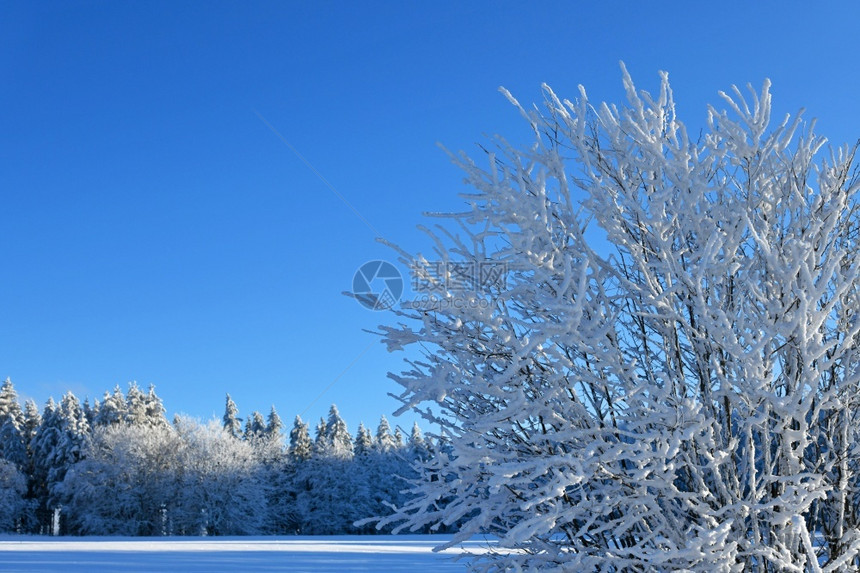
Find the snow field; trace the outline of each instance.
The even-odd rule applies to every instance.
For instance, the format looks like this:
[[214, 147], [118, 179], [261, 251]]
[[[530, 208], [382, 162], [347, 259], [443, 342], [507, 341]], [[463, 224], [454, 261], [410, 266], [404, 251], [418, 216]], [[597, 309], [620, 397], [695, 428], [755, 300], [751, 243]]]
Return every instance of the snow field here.
[[317, 573], [338, 572], [414, 573], [420, 568], [421, 573], [465, 572], [465, 562], [456, 558], [466, 553], [481, 554], [490, 550], [487, 541], [471, 541], [462, 546], [435, 553], [431, 549], [451, 538], [444, 536], [428, 535], [402, 536], [244, 537], [170, 538], [87, 537], [83, 538], [60, 537], [0, 536], [0, 570], [10, 572], [55, 572], [74, 573], [179, 571], [183, 573], [241, 571], [245, 572], [280, 571]]

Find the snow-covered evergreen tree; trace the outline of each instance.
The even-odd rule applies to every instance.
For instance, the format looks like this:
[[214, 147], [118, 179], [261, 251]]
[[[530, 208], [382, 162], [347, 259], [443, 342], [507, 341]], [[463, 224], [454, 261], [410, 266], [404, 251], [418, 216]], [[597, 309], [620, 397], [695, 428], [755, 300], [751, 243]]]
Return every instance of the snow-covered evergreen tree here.
[[7, 378], [0, 388], [0, 457], [13, 463], [19, 468], [23, 468], [28, 464], [27, 449], [21, 430], [24, 422], [24, 417], [13, 385], [10, 378]]
[[311, 458], [297, 467], [295, 476], [296, 508], [299, 519], [299, 527], [302, 534], [311, 535], [327, 535], [353, 532], [353, 522], [366, 516], [355, 502], [358, 487], [365, 485], [362, 481], [355, 481], [353, 459], [344, 456], [315, 453]]
[[382, 415], [376, 432], [375, 447], [382, 452], [388, 452], [395, 448], [395, 442], [394, 437], [391, 433], [390, 425], [386, 417]]
[[21, 435], [26, 449], [26, 464], [21, 468], [26, 480], [26, 492], [25, 496], [26, 506], [22, 521], [22, 531], [29, 533], [38, 533], [40, 529], [37, 516], [38, 500], [38, 487], [35, 458], [33, 449], [34, 439], [42, 422], [41, 415], [37, 406], [33, 400], [27, 400], [24, 405], [23, 416], [23, 424], [21, 428]]
[[105, 392], [102, 400], [97, 410], [93, 416], [93, 422], [94, 426], [106, 426], [122, 424], [127, 421], [127, 405], [126, 398], [118, 384], [114, 389], [113, 393]]
[[336, 406], [332, 404], [329, 411], [328, 419], [325, 425], [325, 455], [345, 459], [350, 459], [353, 455], [353, 448], [352, 439], [345, 422], [341, 417]]
[[257, 411], [253, 411], [251, 415], [247, 419], [243, 435], [245, 440], [258, 441], [264, 438], [266, 431], [266, 423], [261, 413]]
[[19, 426], [21, 422], [22, 412], [18, 400], [17, 393], [10, 378], [7, 377], [0, 388], [0, 422], [4, 422], [11, 419], [15, 424]]
[[151, 384], [146, 394], [143, 399], [145, 416], [145, 424], [155, 427], [163, 427], [168, 425], [165, 408], [161, 399], [155, 392], [155, 386]]
[[90, 404], [88, 396], [86, 397], [82, 405], [85, 417], [90, 428], [95, 428], [95, 420], [99, 410], [100, 406], [100, 402], [96, 399], [92, 405]]
[[283, 428], [283, 422], [278, 414], [274, 405], [272, 405], [266, 420], [265, 433], [267, 439], [271, 440], [280, 441], [281, 437], [281, 432]]
[[296, 416], [293, 427], [290, 432], [288, 453], [293, 460], [300, 462], [310, 458], [313, 451], [313, 444], [309, 434], [308, 425], [302, 421], [301, 416]]
[[67, 493], [62, 486], [66, 473], [71, 466], [82, 459], [89, 437], [90, 429], [80, 401], [73, 393], [67, 392], [61, 400], [55, 411], [54, 417], [59, 431], [57, 441], [50, 453], [49, 466], [47, 474], [48, 497], [47, 502], [49, 507], [54, 513], [54, 529], [62, 532], [64, 528], [57, 520], [60, 516], [61, 508], [68, 498]]
[[327, 449], [327, 428], [325, 419], [321, 417], [315, 428], [313, 450], [315, 454], [324, 455]]
[[[767, 83], [760, 93], [723, 95], [729, 112], [709, 108], [707, 131], [692, 140], [678, 118], [666, 75], [656, 96], [638, 92], [624, 70], [628, 106], [592, 105], [582, 87], [577, 100], [562, 100], [546, 87], [546, 112], [518, 107], [536, 137], [533, 145], [520, 151], [502, 140], [484, 170], [466, 157], [455, 157], [474, 189], [466, 196], [472, 212], [454, 216], [460, 232], [438, 239], [442, 259], [502, 273], [471, 291], [451, 291], [438, 281], [440, 302], [431, 310], [405, 309], [384, 335], [391, 350], [419, 344], [428, 354], [395, 380], [402, 384], [404, 409], [433, 404], [419, 411], [440, 429], [447, 443], [429, 465], [421, 496], [401, 512], [411, 527], [464, 521], [455, 542], [480, 532], [497, 535], [505, 551], [488, 556], [485, 571], [845, 571], [860, 567], [860, 466], [856, 462], [860, 431], [860, 266], [858, 181], [853, 148], [842, 148], [818, 158], [825, 142], [797, 119], [787, 118], [769, 131], [771, 97]], [[594, 239], [606, 238], [612, 249], [595, 248]], [[423, 259], [402, 254], [420, 270]]]
[[23, 412], [24, 420], [21, 430], [22, 436], [28, 448], [31, 446], [31, 441], [35, 436], [42, 421], [41, 415], [37, 405], [33, 400], [27, 400], [25, 403]]
[[314, 447], [308, 431], [308, 425], [302, 421], [301, 416], [296, 416], [290, 433], [286, 456], [282, 463], [276, 466], [277, 472], [269, 478], [272, 487], [269, 496], [269, 508], [266, 529], [267, 533], [282, 534], [295, 534], [301, 532], [303, 519], [297, 504], [298, 495], [300, 491], [307, 488], [307, 484], [301, 483], [300, 478], [304, 472], [304, 465], [312, 456]]
[[392, 437], [393, 445], [394, 450], [401, 450], [405, 445], [405, 439], [402, 431], [399, 426], [396, 426]]
[[231, 436], [238, 439], [242, 436], [241, 420], [238, 416], [238, 409], [235, 403], [229, 394], [227, 394], [226, 399], [225, 412], [222, 420], [223, 426]]
[[424, 461], [428, 459], [430, 454], [430, 449], [417, 422], [414, 422], [410, 435], [409, 442], [409, 446], [413, 459], [421, 461]]
[[[405, 491], [409, 486], [408, 480], [418, 477], [412, 466], [416, 458], [404, 447], [396, 447], [394, 436], [386, 450], [374, 446], [369, 431], [363, 430], [356, 439], [356, 455], [352, 474], [354, 486], [354, 492], [350, 501], [358, 521], [354, 526], [354, 532], [364, 534], [384, 532], [389, 533], [392, 528], [389, 524], [377, 530], [367, 518], [373, 516], [380, 517], [390, 515], [393, 507], [403, 506], [408, 498]], [[364, 444], [359, 455], [358, 443], [360, 438]], [[362, 432], [365, 437], [361, 438]]]
[[31, 476], [32, 486], [32, 494], [35, 501], [36, 527], [39, 532], [49, 533], [52, 511], [48, 502], [50, 484], [49, 479], [54, 457], [54, 451], [60, 440], [61, 426], [56, 410], [57, 406], [51, 397], [44, 407], [41, 417], [41, 422], [32, 439], [30, 446], [33, 463], [33, 472]]
[[369, 430], [360, 422], [354, 442], [354, 452], [356, 457], [368, 455], [373, 450], [373, 438]]
[[44, 408], [41, 424], [36, 431], [31, 443], [33, 471], [32, 480], [32, 492], [35, 502], [34, 509], [40, 530], [47, 533], [59, 531], [60, 508], [67, 499], [61, 484], [69, 467], [81, 459], [89, 434], [89, 428], [81, 404], [71, 391], [62, 397], [60, 404], [55, 404], [51, 398]]
[[130, 382], [128, 390], [126, 394], [126, 404], [124, 421], [128, 424], [133, 425], [138, 425], [142, 426], [148, 424], [148, 415], [146, 398], [145, 394], [141, 391], [135, 382]]

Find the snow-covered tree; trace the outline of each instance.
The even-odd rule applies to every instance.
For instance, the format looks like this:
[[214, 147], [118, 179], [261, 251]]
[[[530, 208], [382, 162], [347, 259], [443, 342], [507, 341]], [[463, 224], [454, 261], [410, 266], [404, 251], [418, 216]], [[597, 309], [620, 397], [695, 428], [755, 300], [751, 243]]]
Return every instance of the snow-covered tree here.
[[25, 476], [13, 462], [5, 459], [0, 459], [0, 532], [16, 531], [19, 526], [26, 504], [24, 497], [27, 489]]
[[414, 459], [424, 461], [429, 457], [430, 451], [429, 446], [420, 427], [417, 422], [414, 422], [410, 435], [409, 442], [409, 447], [411, 451], [411, 454]]
[[56, 410], [56, 417], [59, 429], [59, 438], [51, 453], [50, 466], [48, 473], [48, 505], [54, 512], [54, 531], [64, 531], [62, 525], [59, 521], [61, 508], [68, 498], [66, 491], [62, 488], [62, 483], [69, 468], [74, 464], [82, 459], [86, 448], [90, 433], [90, 429], [81, 404], [77, 397], [71, 392], [67, 392], [61, 400]]
[[86, 447], [85, 456], [69, 469], [62, 484], [65, 500], [63, 511], [73, 532], [88, 534], [115, 535], [232, 535], [261, 533], [266, 514], [269, 485], [262, 472], [262, 466], [250, 443], [234, 439], [218, 424], [203, 425], [193, 420], [179, 418], [175, 427], [143, 424], [124, 424], [100, 427]]
[[226, 397], [225, 413], [222, 420], [223, 426], [232, 437], [236, 438], [240, 438], [242, 435], [241, 420], [238, 416], [238, 408], [228, 393]]
[[325, 419], [321, 417], [315, 428], [314, 435], [314, 441], [313, 450], [315, 454], [321, 455], [325, 455], [327, 447], [327, 428]]
[[22, 413], [18, 400], [17, 393], [11, 380], [8, 376], [0, 387], [0, 421], [6, 421], [8, 418], [14, 420], [16, 424], [20, 424]]
[[345, 422], [340, 415], [336, 405], [332, 404], [329, 411], [328, 420], [325, 425], [325, 455], [345, 459], [350, 459], [353, 455], [353, 446], [352, 439]]
[[267, 417], [263, 438], [255, 445], [255, 452], [262, 465], [260, 469], [260, 479], [267, 485], [266, 510], [266, 518], [262, 526], [263, 533], [280, 535], [288, 533], [295, 533], [295, 510], [292, 484], [293, 472], [293, 459], [285, 449], [282, 433], [283, 424], [273, 404]]
[[300, 483], [299, 475], [303, 473], [305, 464], [312, 456], [314, 447], [308, 431], [308, 425], [302, 421], [301, 416], [296, 416], [289, 437], [289, 441], [285, 457], [281, 459], [279, 463], [274, 465], [274, 472], [270, 473], [269, 481], [271, 485], [269, 500], [268, 517], [265, 529], [267, 533], [282, 534], [295, 534], [301, 531], [303, 520], [297, 504], [297, 499], [299, 492], [307, 488], [307, 484]]
[[118, 384], [114, 389], [113, 393], [105, 392], [103, 399], [93, 417], [93, 426], [104, 426], [117, 425], [123, 423], [127, 420], [127, 400]]
[[31, 476], [32, 488], [32, 495], [36, 502], [35, 511], [38, 531], [43, 532], [49, 531], [51, 510], [48, 503], [48, 499], [50, 486], [49, 477], [53, 460], [53, 451], [60, 439], [61, 428], [59, 419], [56, 412], [56, 404], [51, 397], [43, 408], [40, 424], [31, 440], [30, 447], [32, 458], [33, 468]]
[[41, 416], [37, 404], [32, 400], [26, 400], [23, 413], [24, 416], [21, 430], [23, 438], [29, 449], [32, 438], [34, 438], [39, 426], [41, 425]]
[[269, 413], [266, 419], [265, 434], [267, 439], [280, 442], [281, 436], [281, 432], [283, 428], [283, 422], [278, 414], [274, 405], [272, 405]]
[[10, 378], [8, 377], [0, 387], [0, 457], [14, 463], [20, 468], [27, 466], [27, 448], [21, 432], [24, 418], [15, 390]]
[[288, 451], [290, 458], [297, 462], [303, 461], [310, 458], [313, 451], [313, 444], [309, 434], [308, 425], [302, 421], [301, 417], [297, 415], [295, 418], [293, 427], [290, 432]]
[[173, 526], [179, 532], [192, 535], [251, 535], [260, 533], [265, 526], [266, 506], [269, 486], [262, 478], [261, 465], [250, 442], [235, 439], [225, 427], [215, 424], [202, 425], [191, 420], [180, 420], [177, 430], [183, 443], [180, 465], [182, 471], [177, 502], [177, 509], [172, 516]]
[[258, 411], [253, 411], [251, 415], [246, 419], [246, 423], [244, 431], [244, 439], [254, 441], [259, 441], [264, 437], [266, 429], [266, 424], [262, 414]]
[[178, 507], [179, 480], [182, 474], [180, 454], [183, 446], [175, 432], [168, 426], [152, 426], [145, 424], [115, 424], [98, 427], [86, 449], [84, 458], [69, 469], [62, 484], [67, 500], [63, 510], [73, 531], [90, 535], [140, 535], [155, 536], [170, 533], [174, 515]]
[[146, 394], [143, 399], [145, 415], [145, 424], [155, 427], [163, 427], [168, 425], [165, 408], [161, 399], [155, 392], [155, 386], [151, 384]]
[[88, 396], [84, 401], [82, 405], [85, 417], [90, 428], [95, 428], [95, 419], [98, 413], [100, 406], [100, 402], [96, 399], [92, 405], [90, 404]]
[[386, 516], [392, 513], [392, 507], [403, 505], [407, 499], [406, 491], [410, 485], [407, 480], [418, 478], [412, 463], [418, 459], [403, 447], [397, 447], [392, 436], [392, 442], [386, 450], [375, 447], [370, 432], [361, 426], [356, 439], [356, 452], [351, 475], [354, 485], [350, 503], [358, 522], [354, 524], [355, 532], [364, 534], [383, 532], [388, 533], [392, 529], [389, 525], [376, 530], [367, 518], [374, 516]]
[[365, 427], [363, 423], [360, 423], [357, 432], [354, 442], [354, 453], [356, 457], [367, 455], [373, 450], [373, 437], [369, 430]]
[[[161, 399], [157, 396], [154, 386], [150, 385], [146, 394], [141, 390], [135, 382], [131, 382], [125, 400], [125, 407], [122, 413], [122, 420], [127, 424], [143, 426], [164, 427], [168, 425], [165, 415], [165, 410]], [[121, 399], [121, 393], [117, 394], [115, 390], [115, 400]]]
[[135, 382], [130, 382], [126, 397], [125, 423], [132, 425], [146, 425], [148, 422], [148, 417], [146, 397]]
[[41, 423], [31, 442], [31, 451], [33, 460], [32, 493], [36, 501], [35, 510], [40, 529], [45, 532], [52, 532], [56, 533], [60, 531], [60, 510], [67, 497], [62, 485], [66, 473], [73, 464], [81, 460], [89, 437], [89, 427], [80, 402], [71, 392], [67, 392], [58, 405], [50, 398], [44, 409]]
[[393, 441], [393, 445], [395, 450], [401, 450], [405, 445], [405, 439], [402, 431], [399, 426], [397, 426], [392, 437]]
[[456, 541], [480, 532], [498, 535], [501, 546], [515, 550], [489, 556], [485, 570], [654, 571], [855, 571], [860, 547], [860, 216], [853, 148], [821, 154], [825, 141], [795, 117], [770, 125], [771, 97], [767, 82], [761, 92], [721, 94], [729, 111], [708, 108], [706, 131], [693, 140], [678, 118], [666, 74], [655, 97], [637, 90], [624, 70], [627, 106], [592, 105], [581, 87], [578, 100], [562, 100], [546, 87], [545, 110], [518, 107], [536, 138], [530, 148], [518, 149], [500, 139], [485, 169], [464, 156], [453, 156], [473, 188], [465, 197], [472, 210], [451, 216], [460, 231], [434, 236], [440, 261], [486, 271], [473, 289], [450, 289], [425, 259], [400, 252], [435, 289], [438, 305], [399, 310], [401, 325], [382, 329], [391, 350], [416, 345], [429, 350], [401, 376], [403, 410], [414, 408], [439, 427], [447, 444], [428, 465], [419, 498], [402, 509], [407, 528], [463, 522]]
[[395, 443], [394, 436], [391, 434], [390, 425], [386, 417], [382, 415], [376, 432], [375, 447], [382, 452], [387, 452], [395, 448]]
[[28, 420], [22, 411], [11, 379], [7, 378], [0, 388], [0, 531], [18, 531], [27, 528], [29, 502], [24, 498], [28, 492], [28, 482], [26, 473], [32, 470], [29, 452], [29, 435]]

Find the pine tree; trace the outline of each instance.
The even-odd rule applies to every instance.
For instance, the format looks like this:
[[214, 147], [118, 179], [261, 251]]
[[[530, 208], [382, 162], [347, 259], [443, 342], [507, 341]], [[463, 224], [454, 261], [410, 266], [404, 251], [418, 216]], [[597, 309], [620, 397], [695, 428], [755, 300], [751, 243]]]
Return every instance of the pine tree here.
[[68, 497], [68, 493], [64, 490], [62, 483], [69, 468], [74, 464], [82, 459], [89, 438], [90, 430], [81, 403], [72, 392], [67, 392], [63, 397], [56, 411], [59, 433], [58, 440], [51, 455], [50, 468], [47, 475], [48, 487], [48, 505], [58, 511]]
[[95, 399], [93, 405], [90, 404], [88, 396], [84, 401], [82, 406], [88, 423], [91, 428], [95, 427], [95, 423], [96, 417], [100, 408], [100, 403], [98, 399]]
[[327, 455], [345, 459], [350, 459], [353, 455], [353, 448], [352, 439], [345, 422], [341, 417], [336, 406], [333, 403], [330, 408], [328, 420], [326, 424], [326, 429], [325, 438]]
[[383, 452], [391, 451], [395, 446], [394, 438], [391, 433], [390, 426], [387, 418], [383, 415], [380, 420], [377, 431], [375, 445], [377, 450]]
[[32, 446], [32, 441], [35, 436], [42, 421], [41, 415], [37, 406], [33, 400], [26, 400], [24, 407], [24, 422], [21, 430], [22, 436], [29, 451]]
[[307, 424], [303, 422], [300, 416], [296, 416], [293, 427], [290, 432], [288, 453], [291, 459], [297, 462], [305, 461], [311, 457], [313, 450], [313, 445], [309, 433]]
[[313, 453], [320, 456], [325, 455], [327, 448], [326, 440], [327, 434], [326, 422], [324, 418], [321, 417], [315, 429]]
[[225, 430], [233, 437], [239, 439], [242, 435], [241, 420], [238, 416], [238, 409], [236, 405], [229, 394], [226, 394], [226, 400], [225, 413], [222, 419]]
[[409, 441], [411, 446], [414, 447], [420, 448], [425, 446], [425, 440], [422, 432], [417, 422], [414, 422], [411, 432]]
[[143, 400], [145, 407], [144, 406], [146, 424], [152, 427], [162, 427], [169, 426], [165, 415], [166, 411], [160, 397], [156, 394], [154, 385], [150, 384], [148, 391]]
[[251, 415], [247, 418], [243, 436], [245, 440], [253, 441], [257, 441], [263, 438], [265, 434], [266, 425], [263, 417], [261, 413], [257, 411], [253, 411]]
[[55, 457], [55, 450], [60, 442], [62, 429], [60, 420], [54, 400], [50, 398], [44, 407], [40, 424], [31, 442], [31, 448], [33, 459], [33, 495], [36, 502], [35, 515], [40, 532], [51, 533], [51, 523], [52, 509], [49, 503], [50, 488], [52, 484], [50, 480]]
[[271, 441], [276, 441], [280, 439], [280, 435], [283, 428], [283, 424], [281, 419], [278, 414], [274, 405], [272, 405], [269, 415], [268, 414], [265, 430], [266, 437]]
[[114, 388], [113, 393], [105, 392], [103, 399], [98, 409], [94, 416], [94, 425], [99, 426], [109, 426], [118, 425], [126, 422], [127, 416], [127, 406], [126, 399], [119, 385]]
[[373, 438], [369, 430], [361, 423], [359, 425], [354, 443], [354, 452], [356, 457], [369, 455], [373, 448]]
[[10, 378], [7, 377], [0, 388], [0, 425], [10, 419], [18, 429], [22, 421], [22, 412], [18, 400], [16, 392]]
[[398, 425], [395, 429], [393, 436], [393, 444], [395, 450], [401, 450], [405, 445], [405, 440], [402, 431]]
[[430, 452], [429, 447], [417, 422], [414, 421], [409, 440], [409, 445], [413, 458], [418, 460], [425, 461], [429, 456]]
[[19, 468], [24, 468], [27, 464], [26, 444], [21, 433], [21, 428], [24, 421], [23, 413], [18, 402], [17, 395], [10, 378], [7, 378], [0, 389], [0, 457], [13, 463]]
[[24, 407], [24, 421], [21, 431], [27, 454], [27, 463], [23, 472], [27, 479], [26, 490], [26, 507], [22, 527], [22, 531], [29, 533], [38, 533], [40, 528], [37, 514], [39, 488], [37, 479], [35, 453], [33, 448], [36, 435], [42, 423], [42, 418], [37, 405], [33, 400], [26, 400]]
[[142, 426], [148, 423], [146, 398], [135, 382], [131, 382], [126, 396], [125, 423], [132, 425], [137, 425]]

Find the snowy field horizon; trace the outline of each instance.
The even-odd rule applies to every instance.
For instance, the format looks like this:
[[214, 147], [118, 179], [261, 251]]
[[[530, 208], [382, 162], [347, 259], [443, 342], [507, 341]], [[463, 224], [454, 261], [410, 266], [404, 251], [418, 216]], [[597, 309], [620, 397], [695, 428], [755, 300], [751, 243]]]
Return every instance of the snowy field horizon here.
[[122, 537], [100, 536], [76, 537], [49, 537], [0, 534], [0, 559], [3, 571], [32, 573], [57, 571], [97, 573], [112, 571], [170, 571], [181, 570], [187, 573], [213, 573], [225, 571], [280, 571], [326, 573], [335, 571], [339, 573], [378, 571], [412, 573], [419, 567], [423, 573], [446, 573], [466, 570], [464, 556], [484, 554], [490, 550], [491, 542], [477, 538], [454, 548], [434, 553], [432, 548], [450, 541], [450, 535], [259, 536], [199, 537]]

